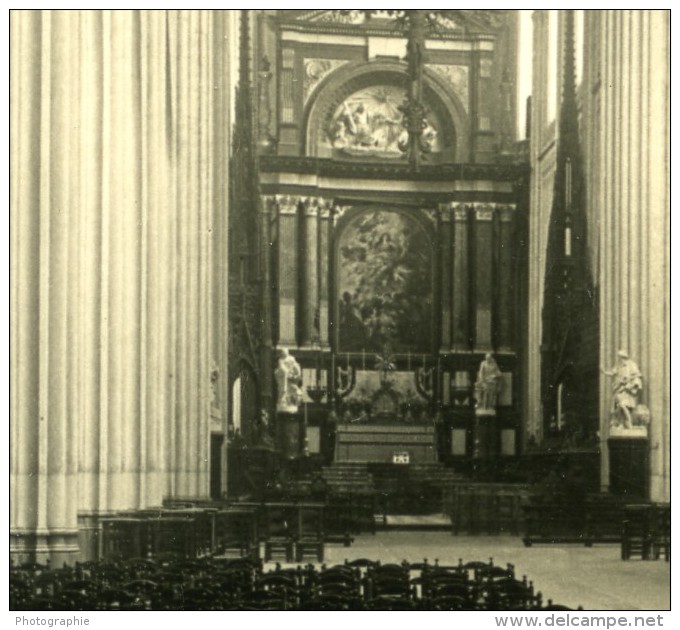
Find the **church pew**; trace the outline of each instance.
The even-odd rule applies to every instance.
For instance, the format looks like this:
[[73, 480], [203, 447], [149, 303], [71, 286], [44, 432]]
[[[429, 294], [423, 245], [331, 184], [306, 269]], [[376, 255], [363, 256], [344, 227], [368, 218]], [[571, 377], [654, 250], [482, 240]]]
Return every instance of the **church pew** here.
[[517, 535], [521, 530], [523, 518], [522, 506], [528, 499], [528, 490], [526, 486], [514, 484], [478, 483], [474, 484], [456, 484], [444, 489], [443, 506], [442, 511], [451, 518], [453, 535], [465, 532], [472, 535], [509, 533]]

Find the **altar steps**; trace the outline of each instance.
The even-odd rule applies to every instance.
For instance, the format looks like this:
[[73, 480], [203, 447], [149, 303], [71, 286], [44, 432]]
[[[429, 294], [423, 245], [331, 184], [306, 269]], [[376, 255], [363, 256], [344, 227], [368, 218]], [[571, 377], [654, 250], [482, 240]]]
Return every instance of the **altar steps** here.
[[441, 463], [395, 464], [340, 462], [322, 469], [322, 476], [330, 487], [343, 488], [349, 491], [367, 491], [372, 490], [375, 494], [379, 511], [385, 517], [389, 515], [416, 515], [423, 516], [443, 513], [443, 498], [445, 490], [452, 485], [461, 482], [464, 478], [461, 474], [443, 466]]
[[443, 514], [387, 514], [378, 528], [382, 530], [408, 530], [431, 531], [451, 531], [451, 518]]

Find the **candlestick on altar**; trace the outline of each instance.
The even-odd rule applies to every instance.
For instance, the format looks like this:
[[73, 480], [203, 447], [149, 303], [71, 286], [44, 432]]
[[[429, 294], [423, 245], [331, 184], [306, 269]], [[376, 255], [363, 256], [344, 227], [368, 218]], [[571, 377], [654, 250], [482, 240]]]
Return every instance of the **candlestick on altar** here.
[[346, 367], [348, 371], [350, 366], [349, 359], [349, 353], [346, 353]]
[[408, 351], [407, 356], [407, 370], [410, 371], [411, 371], [411, 360], [410, 351]]
[[365, 349], [362, 349], [362, 371], [364, 371], [366, 370], [365, 359]]

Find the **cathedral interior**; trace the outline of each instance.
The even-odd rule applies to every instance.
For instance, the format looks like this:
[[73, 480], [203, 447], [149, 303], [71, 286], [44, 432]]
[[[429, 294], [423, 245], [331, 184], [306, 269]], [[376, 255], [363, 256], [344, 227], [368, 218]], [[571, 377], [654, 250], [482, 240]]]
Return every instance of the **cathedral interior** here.
[[[148, 567], [170, 557], [207, 563], [174, 589], [126, 587], [105, 601], [127, 609], [482, 610], [550, 609], [554, 600], [566, 609], [668, 609], [670, 601], [670, 450], [670, 12], [657, 10], [252, 10], [14, 11], [11, 16], [10, 511], [11, 606], [16, 609], [87, 610], [105, 596], [61, 587], [65, 575], [55, 577], [48, 595], [35, 591], [37, 576], [68, 570], [95, 583], [115, 562], [130, 569], [127, 580], [163, 581]], [[204, 576], [232, 554], [254, 575], [251, 586], [220, 590]], [[342, 592], [321, 585], [332, 563], [346, 567]], [[589, 587], [564, 573], [571, 557], [591, 572]], [[609, 594], [597, 586], [603, 571], [623, 572]], [[545, 596], [516, 579], [514, 564], [526, 568]], [[444, 565], [467, 585], [444, 593]], [[515, 586], [489, 586], [501, 571]], [[391, 590], [398, 579], [421, 581]]]

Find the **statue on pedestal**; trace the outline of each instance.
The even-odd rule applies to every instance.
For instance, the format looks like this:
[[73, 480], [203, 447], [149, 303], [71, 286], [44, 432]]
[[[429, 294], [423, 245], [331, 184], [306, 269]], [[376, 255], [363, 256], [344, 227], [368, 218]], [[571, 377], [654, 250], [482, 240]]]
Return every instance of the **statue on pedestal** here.
[[649, 422], [649, 413], [646, 407], [637, 403], [643, 387], [642, 380], [642, 375], [638, 366], [628, 355], [625, 350], [619, 350], [617, 354], [619, 358], [617, 364], [610, 370], [602, 369], [603, 374], [613, 377], [612, 390], [612, 401], [610, 421], [610, 426], [614, 428], [630, 429], [636, 426], [646, 426]]
[[491, 352], [487, 353], [479, 368], [475, 385], [476, 411], [476, 415], [495, 415], [498, 396], [501, 384], [502, 374]]
[[301, 386], [302, 378], [302, 371], [300, 366], [294, 357], [290, 355], [287, 348], [279, 349], [278, 356], [278, 364], [275, 370], [275, 375], [277, 386], [278, 399], [276, 408], [277, 412], [292, 413], [297, 413], [302, 396]]

